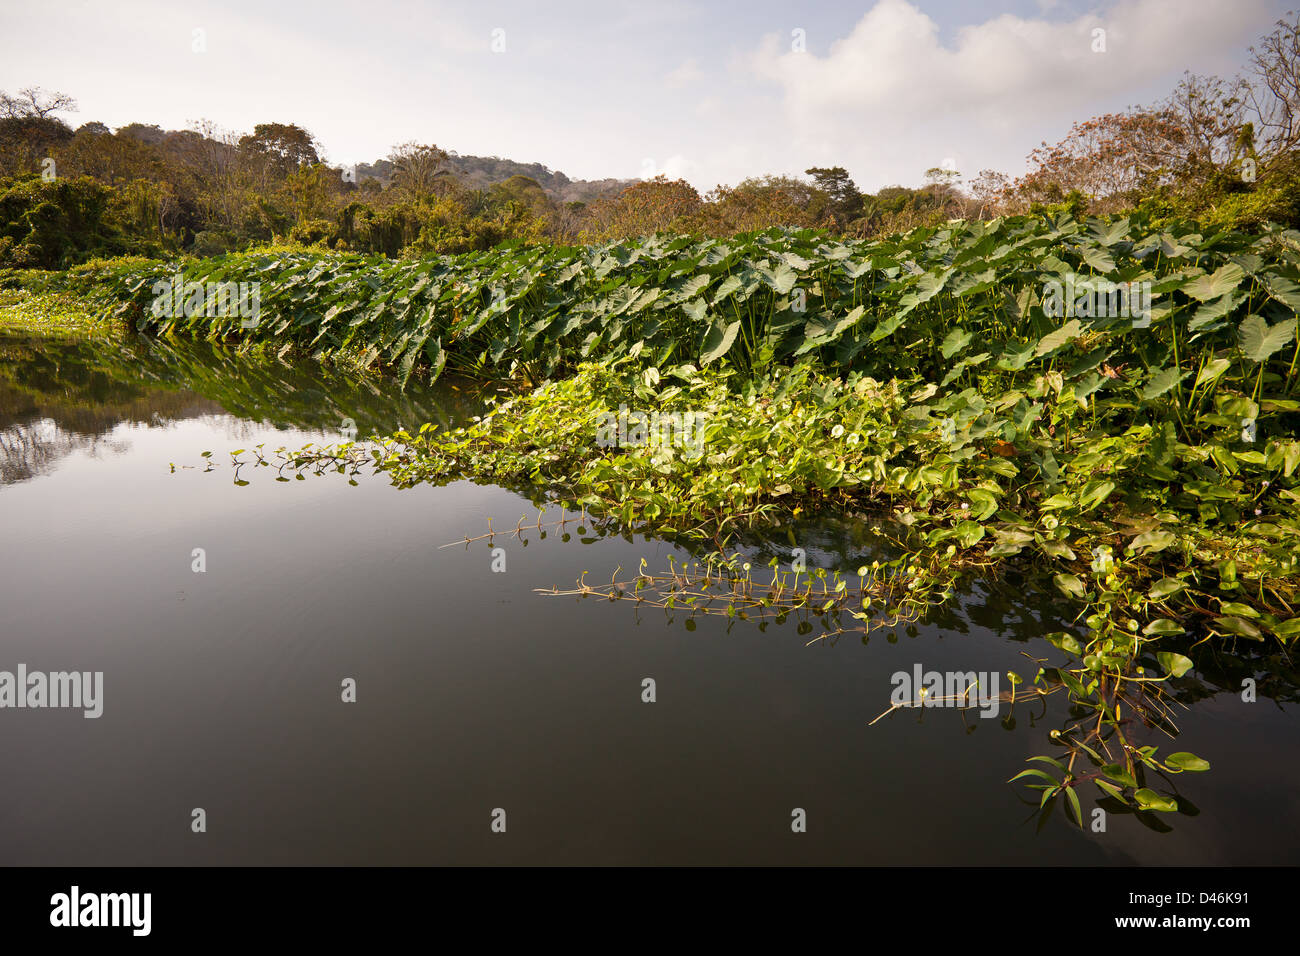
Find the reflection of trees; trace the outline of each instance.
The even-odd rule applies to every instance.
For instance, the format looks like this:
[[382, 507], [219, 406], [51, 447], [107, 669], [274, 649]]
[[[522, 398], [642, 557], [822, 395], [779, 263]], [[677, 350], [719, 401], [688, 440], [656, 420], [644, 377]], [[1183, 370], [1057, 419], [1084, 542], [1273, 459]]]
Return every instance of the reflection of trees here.
[[428, 421], [447, 429], [482, 409], [472, 390], [447, 381], [429, 389], [412, 382], [403, 393], [389, 379], [267, 354], [242, 353], [208, 342], [127, 339], [122, 341], [66, 342], [0, 333], [0, 483], [19, 481], [47, 471], [55, 461], [80, 449], [100, 447], [98, 439], [123, 422], [154, 426], [197, 417], [224, 415], [285, 428], [325, 432], [331, 441], [339, 438], [346, 419], [351, 419], [361, 438], [373, 431], [390, 432], [402, 426], [413, 430]]
[[31, 424], [17, 424], [0, 431], [0, 484], [10, 484], [49, 472], [55, 461], [75, 452], [93, 446], [99, 439], [66, 431], [48, 418]]

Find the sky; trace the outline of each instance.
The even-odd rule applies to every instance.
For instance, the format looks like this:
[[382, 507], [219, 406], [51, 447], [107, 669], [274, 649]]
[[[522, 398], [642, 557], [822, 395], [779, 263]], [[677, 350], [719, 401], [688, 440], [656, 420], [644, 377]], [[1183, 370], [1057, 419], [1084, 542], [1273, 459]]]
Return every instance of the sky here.
[[986, 167], [1019, 176], [1033, 147], [1064, 137], [1073, 122], [1164, 98], [1187, 72], [1231, 76], [1245, 68], [1249, 49], [1287, 9], [1276, 0], [1123, 0], [1097, 4], [1059, 0], [926, 0], [687, 2], [683, 0], [476, 2], [219, 0], [117, 0], [113, 3], [0, 0], [0, 91], [35, 85], [74, 96], [80, 109], [63, 117], [74, 126], [94, 120], [115, 128], [136, 121], [179, 130], [204, 119], [241, 134], [260, 122], [295, 123], [311, 130], [334, 165], [375, 161], [404, 141], [430, 142], [455, 152], [540, 163], [576, 179], [681, 177], [702, 191], [762, 174], [801, 175], [809, 166], [844, 166], [862, 189], [921, 184], [927, 169], [944, 165], [970, 179]]

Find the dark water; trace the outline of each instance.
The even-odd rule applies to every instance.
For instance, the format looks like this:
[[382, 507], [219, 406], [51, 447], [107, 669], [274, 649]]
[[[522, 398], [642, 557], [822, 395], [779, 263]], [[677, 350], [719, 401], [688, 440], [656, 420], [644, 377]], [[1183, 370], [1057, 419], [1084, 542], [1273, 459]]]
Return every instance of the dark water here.
[[[263, 469], [240, 488], [226, 463], [204, 474], [202, 450], [221, 463], [231, 449], [337, 441], [345, 417], [359, 429], [462, 420], [478, 406], [465, 390], [413, 388], [403, 397], [388, 383], [273, 359], [246, 359], [204, 346], [64, 348], [0, 336], [0, 669], [103, 671], [103, 716], [86, 720], [79, 710], [0, 709], [0, 862], [8, 864], [465, 864], [510, 863], [1153, 864], [1294, 863], [1300, 850], [1295, 673], [1276, 662], [1256, 704], [1243, 703], [1232, 689], [1267, 662], [1208, 660], [1181, 684], [1180, 739], [1146, 742], [1207, 757], [1214, 770], [1172, 778], [1186, 812], [1140, 818], [1111, 813], [1105, 833], [1077, 830], [1058, 812], [1039, 827], [1025, 789], [1005, 783], [1034, 754], [1055, 753], [1047, 734], [1064, 716], [1059, 706], [1017, 706], [1013, 725], [952, 710], [906, 711], [868, 726], [889, 704], [891, 673], [913, 669], [1035, 672], [1026, 655], [1058, 661], [1040, 635], [1063, 626], [1052, 598], [1021, 582], [971, 586], [959, 605], [926, 625], [815, 642], [818, 632], [705, 618], [689, 631], [681, 612], [641, 611], [629, 604], [537, 596], [532, 589], [606, 578], [616, 566], [663, 568], [673, 545], [576, 532], [493, 542], [506, 550], [506, 573], [493, 573], [490, 546], [437, 547], [538, 512], [516, 493], [466, 482], [396, 491], [381, 475], [350, 486], [340, 476], [276, 483]], [[872, 533], [862, 524], [821, 522], [748, 544], [758, 563], [800, 545], [813, 564], [852, 568], [873, 556]], [[206, 833], [191, 832], [193, 809], [206, 811]], [[656, 681], [656, 702], [642, 702], [642, 679]], [[806, 812], [806, 833], [791, 832], [794, 809]], [[192, 571], [193, 549], [205, 549], [206, 571]], [[341, 700], [346, 678], [356, 680], [356, 702]], [[491, 831], [495, 809], [505, 810], [506, 832]]]

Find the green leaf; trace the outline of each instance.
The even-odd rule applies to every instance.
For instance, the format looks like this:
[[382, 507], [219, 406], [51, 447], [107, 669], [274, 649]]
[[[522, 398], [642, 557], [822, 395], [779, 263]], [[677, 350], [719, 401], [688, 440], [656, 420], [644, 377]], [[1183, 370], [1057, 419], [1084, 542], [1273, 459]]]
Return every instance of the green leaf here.
[[1142, 549], [1147, 554], [1160, 552], [1178, 541], [1177, 536], [1166, 530], [1154, 530], [1137, 535], [1129, 545], [1136, 550]]
[[701, 366], [706, 365], [726, 354], [734, 342], [740, 329], [740, 321], [735, 321], [724, 327], [720, 322], [715, 322], [708, 331], [700, 359]]
[[1093, 246], [1085, 245], [1079, 249], [1082, 258], [1085, 263], [1098, 272], [1108, 274], [1114, 272], [1116, 268], [1116, 263], [1108, 251]]
[[1189, 752], [1179, 752], [1168, 755], [1164, 761], [1167, 766], [1182, 771], [1192, 771], [1196, 772], [1207, 771], [1212, 767], [1209, 762]]
[[1083, 821], [1080, 802], [1074, 787], [1065, 787], [1065, 793], [1074, 812], [1075, 820], [1082, 829]]
[[447, 354], [442, 346], [440, 337], [429, 339], [425, 344], [425, 349], [431, 363], [431, 381], [435, 381], [439, 376], [446, 362]]
[[1300, 310], [1300, 287], [1292, 279], [1266, 273], [1259, 276], [1260, 280], [1270, 296], [1293, 310]]
[[1258, 628], [1245, 618], [1234, 616], [1215, 617], [1214, 622], [1225, 631], [1252, 640], [1262, 640], [1262, 636]]
[[973, 337], [971, 333], [960, 329], [954, 329], [945, 338], [941, 346], [941, 353], [946, 360], [961, 351], [969, 344]]
[[1294, 617], [1279, 622], [1271, 626], [1271, 630], [1285, 641], [1300, 636], [1300, 617]]
[[1114, 483], [1107, 481], [1098, 482], [1094, 481], [1085, 486], [1080, 498], [1080, 505], [1084, 511], [1091, 510], [1107, 498], [1115, 489]]
[[1073, 339], [1079, 337], [1082, 332], [1082, 327], [1077, 319], [1072, 319], [1063, 326], [1049, 333], [1039, 340], [1035, 348], [1035, 357], [1041, 357], [1050, 353], [1063, 346]]
[[1172, 812], [1177, 810], [1177, 804], [1174, 799], [1163, 796], [1148, 788], [1141, 788], [1135, 794], [1135, 800], [1141, 809], [1165, 812]]
[[712, 304], [716, 307], [720, 304], [727, 298], [742, 287], [742, 280], [737, 276], [733, 275], [726, 278], [715, 293]]
[[1185, 583], [1181, 580], [1177, 578], [1170, 578], [1166, 577], [1157, 582], [1148, 592], [1148, 596], [1153, 600], [1162, 600], [1183, 589], [1186, 587]]
[[1142, 393], [1142, 399], [1148, 401], [1158, 397], [1173, 389], [1188, 373], [1178, 368], [1162, 369], [1152, 375]]
[[698, 298], [683, 304], [682, 309], [690, 318], [698, 322], [703, 322], [708, 307], [703, 299]]
[[1230, 614], [1250, 618], [1258, 618], [1261, 616], [1259, 611], [1249, 605], [1238, 602], [1221, 602], [1221, 611], [1225, 614]]
[[1057, 573], [1053, 579], [1058, 589], [1065, 593], [1081, 600], [1086, 596], [1086, 587], [1083, 581], [1073, 574], [1063, 573]]
[[1039, 540], [1039, 546], [1042, 551], [1050, 557], [1067, 560], [1076, 560], [1076, 554], [1065, 542], [1051, 539]]
[[1238, 341], [1243, 354], [1254, 363], [1261, 363], [1291, 342], [1296, 329], [1296, 318], [1287, 320], [1271, 326], [1259, 314], [1253, 314], [1244, 318], [1238, 327]]
[[1122, 802], [1127, 802], [1124, 797], [1122, 790], [1110, 783], [1100, 778], [1094, 778], [1093, 782], [1104, 792]]
[[1077, 639], [1072, 635], [1066, 632], [1054, 632], [1045, 636], [1046, 640], [1051, 644], [1066, 653], [1077, 657], [1082, 654], [1082, 647]]
[[772, 286], [777, 295], [784, 295], [790, 292], [798, 280], [798, 273], [787, 264], [783, 263], [776, 268], [773, 277]]
[[1245, 270], [1234, 263], [1227, 263], [1216, 270], [1213, 274], [1200, 276], [1182, 285], [1182, 292], [1205, 303], [1236, 289], [1246, 276]]
[[1088, 228], [1089, 233], [1103, 246], [1108, 247], [1127, 238], [1130, 231], [1130, 220], [1125, 216], [1109, 223], [1091, 222]]
[[1059, 786], [1059, 782], [1044, 771], [1032, 768], [1023, 771], [1006, 782], [1010, 783], [1028, 776], [1033, 776], [1041, 778], [1047, 781], [1055, 787]]
[[1018, 371], [1023, 368], [1034, 355], [1037, 343], [1032, 343], [1021, 344], [1008, 344], [996, 363], [998, 367], [1008, 371]]
[[1136, 788], [1138, 785], [1136, 780], [1123, 765], [1116, 763], [1102, 765], [1101, 769], [1102, 773], [1106, 776], [1126, 787]]
[[1206, 382], [1212, 381], [1216, 379], [1225, 371], [1230, 367], [1230, 361], [1226, 359], [1220, 358], [1210, 362], [1200, 371], [1194, 384], [1198, 387]]
[[971, 490], [966, 494], [970, 501], [972, 516], [981, 521], [985, 520], [997, 511], [997, 499], [993, 493], [985, 489], [976, 488]]
[[1158, 652], [1157, 658], [1162, 668], [1171, 676], [1176, 678], [1184, 675], [1193, 666], [1193, 662], [1186, 656], [1172, 652]]

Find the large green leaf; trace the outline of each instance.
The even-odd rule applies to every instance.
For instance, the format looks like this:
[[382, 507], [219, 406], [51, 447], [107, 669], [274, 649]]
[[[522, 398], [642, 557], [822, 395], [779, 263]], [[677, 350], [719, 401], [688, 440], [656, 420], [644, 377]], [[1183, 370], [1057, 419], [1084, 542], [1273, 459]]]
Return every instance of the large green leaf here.
[[1072, 318], [1066, 324], [1044, 336], [1037, 344], [1035, 350], [1035, 357], [1041, 357], [1047, 355], [1063, 346], [1073, 339], [1078, 337], [1082, 332], [1082, 327], [1078, 320]]
[[1176, 387], [1183, 377], [1190, 373], [1177, 368], [1161, 369], [1151, 376], [1142, 392], [1143, 400], [1149, 401], [1161, 396]]
[[1262, 316], [1256, 314], [1245, 317], [1238, 327], [1238, 344], [1247, 358], [1256, 363], [1261, 363], [1291, 342], [1296, 329], [1296, 319], [1292, 318], [1270, 326]]
[[954, 329], [945, 338], [941, 346], [941, 353], [946, 360], [961, 351], [969, 344], [973, 337], [971, 333], [960, 329]]
[[1084, 245], [1079, 250], [1084, 262], [1097, 272], [1108, 275], [1116, 271], [1116, 264], [1110, 253], [1105, 249], [1089, 245]]
[[705, 338], [700, 358], [701, 366], [706, 365], [724, 356], [731, 348], [736, 338], [740, 328], [740, 322], [736, 321], [724, 326], [720, 321], [714, 323], [710, 328]]
[[1180, 287], [1185, 294], [1204, 302], [1211, 301], [1236, 289], [1246, 277], [1245, 271], [1236, 263], [1228, 263], [1218, 268], [1213, 274], [1200, 276], [1185, 283]]
[[436, 381], [445, 365], [447, 355], [439, 338], [428, 339], [425, 345], [425, 349], [431, 364], [430, 381]]

